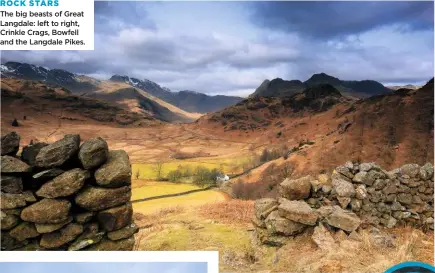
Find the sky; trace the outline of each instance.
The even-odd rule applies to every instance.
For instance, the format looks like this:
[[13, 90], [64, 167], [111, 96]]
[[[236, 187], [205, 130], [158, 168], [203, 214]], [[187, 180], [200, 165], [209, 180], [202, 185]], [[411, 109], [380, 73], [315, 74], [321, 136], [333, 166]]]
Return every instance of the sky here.
[[31, 262], [26, 263], [24, 262], [13, 262], [9, 263], [1, 263], [0, 268], [2, 273], [32, 272], [33, 273], [78, 273], [76, 272], [85, 273], [147, 273], [207, 273], [207, 263], [199, 262], [169, 262], [165, 263], [161, 262], [124, 262], [115, 262], [111, 263], [99, 262], [100, 263], [78, 262], [74, 263], [68, 262], [57, 263], [53, 262], [48, 263], [44, 262], [39, 263]]
[[376, 80], [386, 85], [413, 84], [424, 83], [434, 76], [434, 2], [227, 2], [95, 2], [95, 51], [64, 51], [53, 54], [48, 51], [2, 51], [2, 62], [11, 60], [26, 62], [50, 68], [58, 68], [107, 80], [114, 74], [126, 75], [140, 79], [149, 79], [173, 91], [190, 90], [209, 94], [238, 95], [244, 96], [250, 94], [266, 79], [282, 78], [287, 80], [298, 79], [304, 81], [314, 74], [323, 72], [343, 80]]

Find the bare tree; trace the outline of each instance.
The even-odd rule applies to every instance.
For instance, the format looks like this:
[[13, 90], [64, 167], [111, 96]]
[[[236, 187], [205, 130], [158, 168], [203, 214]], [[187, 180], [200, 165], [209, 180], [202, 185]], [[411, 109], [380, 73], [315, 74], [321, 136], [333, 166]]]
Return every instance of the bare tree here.
[[162, 177], [162, 171], [164, 163], [165, 162], [159, 161], [157, 161], [154, 165], [154, 170], [156, 174], [158, 180], [160, 180]]

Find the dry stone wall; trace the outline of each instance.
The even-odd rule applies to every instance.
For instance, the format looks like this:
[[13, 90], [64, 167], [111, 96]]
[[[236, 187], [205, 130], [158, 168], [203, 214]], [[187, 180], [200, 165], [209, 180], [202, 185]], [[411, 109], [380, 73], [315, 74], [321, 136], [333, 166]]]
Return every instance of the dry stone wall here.
[[66, 135], [61, 139], [53, 143], [32, 143], [22, 149], [21, 155], [17, 156], [21, 137], [13, 132], [1, 137], [1, 250], [132, 250], [135, 242], [134, 235], [138, 230], [132, 219], [131, 190], [131, 165], [127, 153], [122, 150], [109, 151], [106, 141], [99, 137], [86, 140], [80, 145], [80, 135]]
[[255, 234], [260, 243], [278, 246], [285, 244], [289, 237], [314, 229], [314, 238], [326, 228], [332, 231], [342, 230], [349, 234], [360, 228], [375, 227], [392, 228], [399, 225], [413, 226], [425, 230], [434, 229], [434, 169], [430, 163], [420, 166], [416, 164], [408, 164], [391, 171], [385, 171], [375, 163], [366, 163], [358, 164], [347, 161], [344, 165], [337, 167], [331, 175], [321, 174], [316, 178], [308, 176], [297, 179], [287, 179], [279, 185], [280, 198], [276, 199], [268, 198], [257, 200], [255, 204], [255, 214], [252, 221], [255, 227]]

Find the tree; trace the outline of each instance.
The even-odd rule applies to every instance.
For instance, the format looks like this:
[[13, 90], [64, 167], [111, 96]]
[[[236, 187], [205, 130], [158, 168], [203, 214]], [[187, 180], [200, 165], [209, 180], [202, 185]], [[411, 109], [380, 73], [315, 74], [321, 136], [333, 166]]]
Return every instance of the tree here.
[[164, 163], [161, 161], [157, 161], [154, 165], [154, 170], [156, 174], [157, 180], [161, 180], [162, 178], [162, 172]]

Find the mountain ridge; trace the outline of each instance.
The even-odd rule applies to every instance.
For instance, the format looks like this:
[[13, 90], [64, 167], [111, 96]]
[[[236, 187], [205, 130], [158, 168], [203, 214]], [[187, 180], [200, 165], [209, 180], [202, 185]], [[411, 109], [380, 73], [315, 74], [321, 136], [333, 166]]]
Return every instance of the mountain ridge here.
[[307, 88], [320, 84], [329, 84], [333, 86], [337, 89], [344, 95], [359, 97], [367, 97], [375, 95], [391, 93], [393, 91], [378, 82], [373, 80], [350, 81], [341, 80], [322, 72], [322, 73], [313, 74], [309, 79], [304, 82], [297, 80], [284, 80], [280, 78], [276, 78], [271, 81], [267, 79], [260, 84], [260, 85], [251, 96], [260, 96], [269, 97], [274, 96], [281, 97], [290, 96], [302, 92]]

